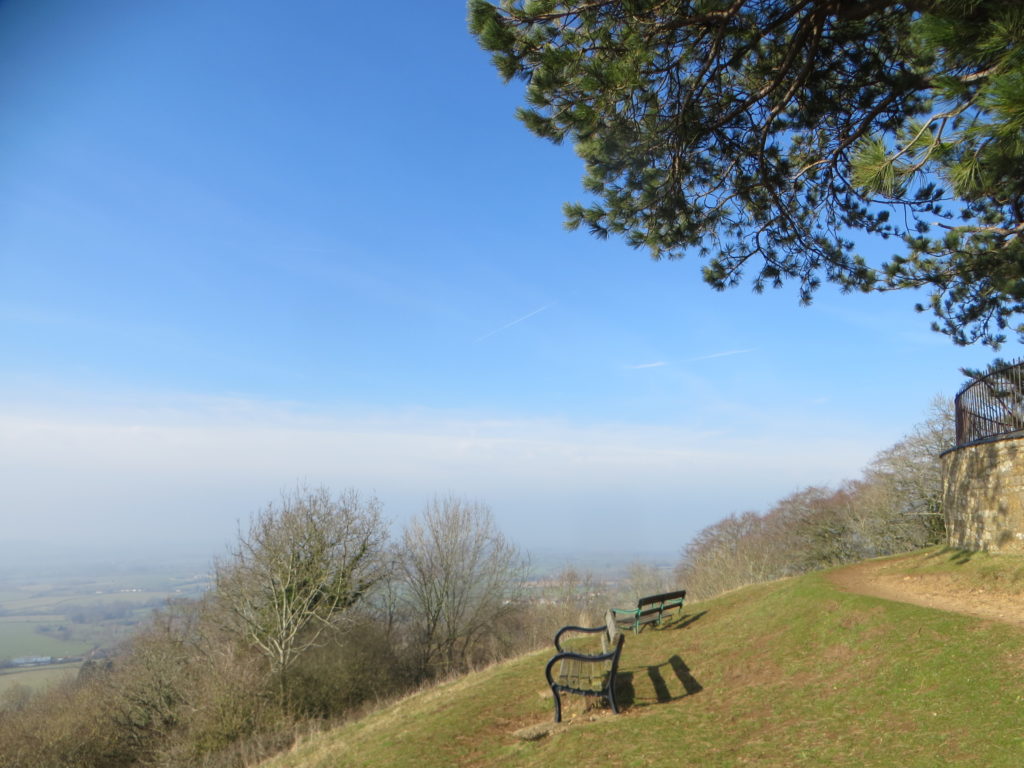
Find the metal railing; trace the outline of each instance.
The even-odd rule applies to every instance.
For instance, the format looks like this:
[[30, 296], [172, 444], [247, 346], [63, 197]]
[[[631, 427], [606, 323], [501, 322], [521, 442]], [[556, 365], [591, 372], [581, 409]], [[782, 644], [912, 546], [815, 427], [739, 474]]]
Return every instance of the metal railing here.
[[1019, 360], [972, 381], [963, 387], [954, 399], [956, 426], [956, 443], [957, 447], [992, 438], [1007, 435], [1024, 430], [1024, 361]]

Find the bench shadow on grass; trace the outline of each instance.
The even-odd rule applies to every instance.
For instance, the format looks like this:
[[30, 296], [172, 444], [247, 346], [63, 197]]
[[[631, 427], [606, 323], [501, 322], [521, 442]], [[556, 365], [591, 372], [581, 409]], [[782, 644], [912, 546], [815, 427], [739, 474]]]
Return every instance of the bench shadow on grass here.
[[685, 629], [706, 615], [708, 611], [702, 611], [692, 614], [682, 613], [666, 621], [659, 627], [659, 631]]
[[[693, 676], [690, 670], [680, 656], [674, 654], [666, 662], [619, 673], [616, 680], [616, 699], [621, 708], [642, 707], [671, 702], [696, 694], [703, 690], [703, 686]], [[649, 679], [653, 689], [654, 697], [644, 696], [638, 698], [634, 682], [635, 675], [645, 673]]]
[[[660, 665], [638, 667], [634, 670], [619, 670], [616, 677], [616, 701], [621, 710], [635, 706], [644, 707], [678, 700], [702, 691], [703, 687], [694, 677], [680, 656], [676, 654]], [[681, 613], [661, 625], [656, 631], [667, 631], [685, 629], [706, 615], [708, 611], [702, 611], [692, 614]], [[654, 693], [654, 698], [647, 696], [637, 697], [634, 679], [635, 674], [645, 674], [650, 680]]]
[[940, 558], [946, 558], [951, 563], [957, 565], [962, 565], [968, 563], [976, 553], [972, 551], [960, 549], [946, 545], [926, 555], [924, 559], [929, 560]]

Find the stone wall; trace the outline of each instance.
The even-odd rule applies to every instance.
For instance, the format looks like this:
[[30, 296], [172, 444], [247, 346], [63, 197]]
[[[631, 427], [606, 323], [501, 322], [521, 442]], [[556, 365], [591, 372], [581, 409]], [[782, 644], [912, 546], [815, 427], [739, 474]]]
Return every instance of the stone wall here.
[[943, 504], [949, 545], [961, 549], [1003, 552], [1024, 553], [1024, 438], [1017, 436], [960, 447], [942, 455], [944, 475]]

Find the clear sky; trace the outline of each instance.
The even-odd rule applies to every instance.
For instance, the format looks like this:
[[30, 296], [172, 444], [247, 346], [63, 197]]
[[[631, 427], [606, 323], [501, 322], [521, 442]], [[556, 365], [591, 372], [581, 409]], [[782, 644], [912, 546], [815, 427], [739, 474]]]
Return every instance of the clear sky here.
[[399, 526], [435, 495], [450, 492], [489, 503], [503, 530], [526, 548], [678, 550], [697, 530], [731, 512], [760, 509], [797, 488], [849, 478], [921, 419], [933, 395], [955, 393], [963, 365], [984, 365], [994, 353], [955, 347], [913, 311], [914, 295], [841, 296], [825, 288], [810, 309], [798, 306], [795, 286], [757, 296], [745, 287], [718, 294], [700, 282], [698, 260], [658, 263], [624, 245], [562, 230], [561, 202], [580, 199], [581, 163], [570, 150], [534, 138], [512, 116], [522, 89], [504, 85], [467, 30], [462, 1], [368, 3], [244, 0], [6, 0], [0, 10], [0, 557], [39, 540], [51, 549], [221, 552], [242, 519], [298, 482], [376, 494]]

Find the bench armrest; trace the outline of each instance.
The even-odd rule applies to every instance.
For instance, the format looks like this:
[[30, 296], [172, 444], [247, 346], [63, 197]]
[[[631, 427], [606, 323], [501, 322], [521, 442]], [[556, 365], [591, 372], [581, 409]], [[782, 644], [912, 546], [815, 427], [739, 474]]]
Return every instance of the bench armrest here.
[[554, 681], [551, 672], [555, 664], [566, 659], [576, 659], [583, 662], [596, 663], [610, 661], [615, 662], [620, 654], [624, 638], [620, 635], [612, 651], [605, 653], [593, 655], [564, 651], [557, 653], [550, 659], [545, 668], [545, 675], [548, 681], [549, 685], [553, 685]]
[[554, 685], [554, 678], [552, 674], [552, 670], [555, 665], [565, 659], [577, 659], [584, 662], [603, 662], [613, 660], [618, 653], [613, 652], [596, 656], [591, 656], [584, 654], [580, 654], [569, 652], [564, 652], [556, 654], [550, 659], [545, 668], [545, 676], [549, 685]]
[[559, 629], [554, 638], [554, 643], [556, 650], [562, 653], [567, 653], [560, 647], [560, 639], [563, 634], [569, 632], [573, 632], [592, 633], [601, 632], [606, 630], [606, 626], [604, 625], [597, 627], [592, 627], [588, 628], [575, 626], [565, 626]]
[[612, 614], [621, 614], [625, 616], [636, 616], [639, 612], [638, 608], [621, 609], [615, 608], [611, 608]]

